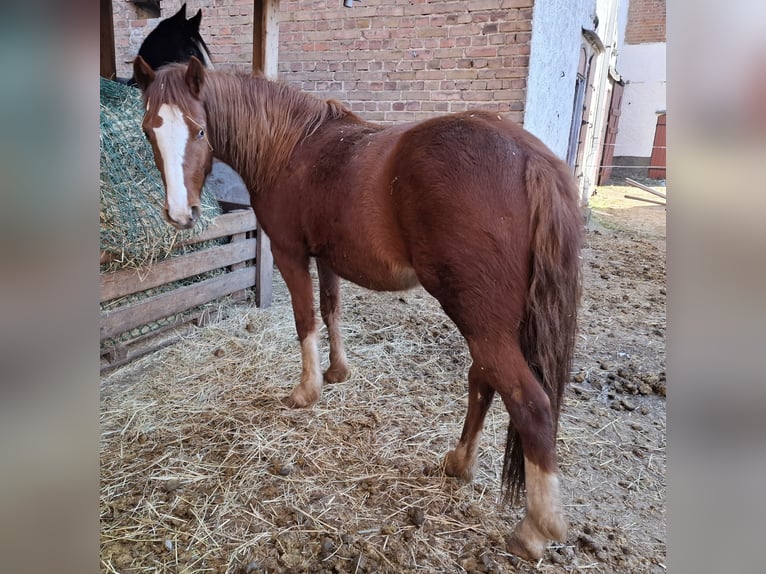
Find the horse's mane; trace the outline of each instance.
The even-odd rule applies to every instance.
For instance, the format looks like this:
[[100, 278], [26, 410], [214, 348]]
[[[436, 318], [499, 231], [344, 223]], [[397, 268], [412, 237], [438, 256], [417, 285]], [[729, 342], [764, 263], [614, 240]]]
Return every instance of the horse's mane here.
[[[336, 100], [323, 100], [280, 81], [271, 81], [258, 74], [207, 71], [200, 95], [208, 117], [208, 135], [215, 152], [236, 168], [250, 189], [257, 191], [270, 184], [288, 161], [295, 147], [302, 139], [311, 135], [326, 121], [349, 116], [355, 121], [363, 121]], [[186, 64], [172, 64], [159, 70], [156, 78], [145, 94], [146, 105], [157, 106], [162, 102], [171, 102], [179, 106], [184, 113], [188, 113], [192, 105], [192, 98], [184, 78]]]
[[[251, 173], [239, 173], [247, 183], [257, 183], [256, 189], [269, 185], [289, 159], [295, 147], [302, 139], [311, 135], [326, 121], [340, 118], [351, 113], [336, 101], [323, 100], [301, 91], [283, 82], [270, 81], [258, 75], [246, 74], [209, 74], [204, 93], [208, 117], [231, 116], [231, 121], [217, 122], [222, 130], [215, 138], [227, 144], [230, 158]], [[247, 123], [247, 129], [241, 129], [241, 123]]]

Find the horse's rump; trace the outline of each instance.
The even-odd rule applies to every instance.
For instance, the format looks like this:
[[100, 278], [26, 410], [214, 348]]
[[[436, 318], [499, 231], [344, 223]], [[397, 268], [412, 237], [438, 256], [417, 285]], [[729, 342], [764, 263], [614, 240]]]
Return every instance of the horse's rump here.
[[508, 332], [520, 321], [523, 298], [519, 296], [526, 291], [530, 245], [528, 201], [525, 190], [525, 172], [526, 154], [522, 132], [493, 113], [472, 112], [426, 120], [402, 135], [392, 163], [393, 195], [402, 232], [410, 251], [412, 262], [424, 287], [437, 297], [466, 336], [468, 325], [460, 323], [458, 307], [487, 305], [479, 300], [482, 296], [495, 302], [493, 313], [506, 324]]

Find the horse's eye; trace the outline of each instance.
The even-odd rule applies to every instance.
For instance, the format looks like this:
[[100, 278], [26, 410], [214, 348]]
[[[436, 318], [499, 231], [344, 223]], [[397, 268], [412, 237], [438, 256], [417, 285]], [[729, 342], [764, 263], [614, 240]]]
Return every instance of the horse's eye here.
[[198, 139], [202, 139], [203, 138], [205, 134], [204, 129], [200, 129], [197, 135]]

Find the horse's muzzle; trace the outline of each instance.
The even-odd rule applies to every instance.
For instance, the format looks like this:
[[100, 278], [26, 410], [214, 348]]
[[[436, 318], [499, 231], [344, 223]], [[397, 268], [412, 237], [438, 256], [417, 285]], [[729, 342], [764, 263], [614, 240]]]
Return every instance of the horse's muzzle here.
[[182, 216], [177, 219], [171, 217], [167, 208], [163, 208], [163, 215], [167, 222], [177, 229], [191, 229], [199, 218], [201, 213], [201, 208], [197, 205], [190, 206], [190, 214]]

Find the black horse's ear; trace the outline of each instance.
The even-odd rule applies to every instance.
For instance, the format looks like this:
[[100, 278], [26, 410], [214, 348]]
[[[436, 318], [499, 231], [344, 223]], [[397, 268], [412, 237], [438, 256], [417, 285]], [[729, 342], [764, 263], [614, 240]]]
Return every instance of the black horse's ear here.
[[189, 62], [185, 76], [186, 83], [194, 97], [198, 97], [205, 80], [205, 69], [203, 64], [193, 55], [189, 61]]
[[202, 16], [202, 12], [201, 7], [194, 16], [187, 20], [187, 23], [190, 28], [198, 32], [201, 21]]
[[155, 72], [143, 58], [140, 55], [135, 58], [133, 65], [134, 71], [134, 78], [141, 91], [145, 91], [155, 78]]
[[183, 20], [184, 22], [186, 19], [186, 3], [184, 3], [176, 14], [175, 14], [170, 18], [179, 18]]

